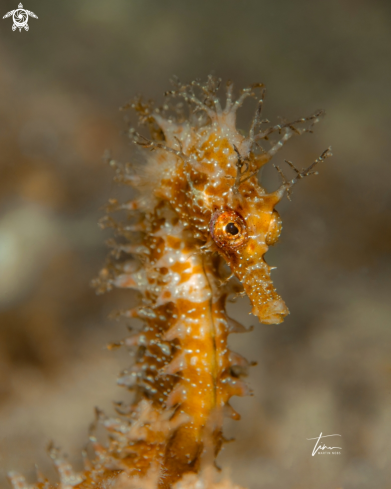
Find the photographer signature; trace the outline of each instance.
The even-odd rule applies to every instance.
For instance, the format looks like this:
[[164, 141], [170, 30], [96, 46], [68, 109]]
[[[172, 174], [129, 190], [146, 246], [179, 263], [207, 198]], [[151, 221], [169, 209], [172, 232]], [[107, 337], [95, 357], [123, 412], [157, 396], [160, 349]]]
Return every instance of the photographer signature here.
[[328, 435], [322, 435], [322, 433], [320, 433], [319, 437], [306, 439], [309, 440], [316, 440], [316, 442], [314, 448], [312, 452], [312, 456], [316, 456], [315, 455], [318, 451], [319, 450], [326, 450], [343, 449], [340, 447], [328, 447], [324, 444], [320, 443], [320, 440], [323, 438], [335, 436], [342, 436], [338, 434]]

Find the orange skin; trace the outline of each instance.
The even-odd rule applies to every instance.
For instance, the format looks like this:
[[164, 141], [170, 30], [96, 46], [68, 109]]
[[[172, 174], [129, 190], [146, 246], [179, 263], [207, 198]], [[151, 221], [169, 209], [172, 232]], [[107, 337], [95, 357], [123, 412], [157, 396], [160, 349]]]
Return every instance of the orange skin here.
[[[263, 323], [270, 324], [280, 323], [288, 312], [284, 303], [274, 289], [270, 276], [270, 269], [263, 257], [269, 246], [277, 241], [281, 228], [278, 215], [274, 208], [281, 198], [284, 191], [266, 194], [253, 176], [234, 191], [232, 186], [237, 171], [230, 163], [230, 159], [236, 158], [236, 154], [229, 142], [213, 132], [203, 146], [204, 155], [213, 152], [214, 159], [224, 171], [224, 177], [215, 182], [205, 177], [210, 169], [210, 164], [198, 160], [198, 168], [187, 172], [184, 159], [178, 158], [174, 169], [161, 183], [155, 193], [159, 199], [166, 200], [174, 209], [196, 238], [215, 244], [213, 249], [218, 252], [241, 282], [253, 305], [253, 312]], [[227, 347], [228, 328], [224, 307], [225, 297], [218, 310], [213, 307], [213, 298], [221, 294], [215, 280], [219, 278], [218, 266], [211, 266], [211, 259], [199, 254], [199, 244], [194, 240], [192, 253], [202, 265], [182, 271], [180, 282], [184, 283], [199, 272], [198, 267], [202, 266], [208, 284], [210, 298], [198, 303], [195, 290], [188, 292], [189, 299], [174, 299], [176, 310], [192, 324], [188, 332], [165, 336], [171, 339], [178, 334], [181, 349], [180, 359], [171, 363], [170, 374], [180, 373], [182, 379], [171, 392], [167, 402], [168, 406], [178, 405], [178, 412], [188, 415], [192, 421], [183, 425], [174, 434], [169, 443], [164, 464], [167, 474], [163, 487], [169, 487], [169, 480], [175, 481], [178, 475], [189, 470], [198, 471], [208, 419], [226, 406], [231, 395], [245, 395], [248, 391], [242, 382], [227, 374], [231, 364]], [[218, 421], [209, 432], [217, 453], [221, 444], [221, 416], [215, 414]], [[224, 230], [229, 223], [236, 223], [238, 232], [234, 238]], [[254, 157], [248, 168], [267, 163]], [[197, 148], [190, 148], [189, 156], [197, 152]], [[176, 263], [170, 268], [179, 270]], [[216, 314], [220, 314], [222, 320], [218, 321]], [[187, 248], [192, 245], [188, 241]]]
[[[249, 178], [237, 189], [232, 188], [237, 171], [231, 160], [237, 158], [233, 147], [227, 139], [222, 139], [217, 130], [202, 145], [204, 159], [191, 169], [190, 176], [185, 174], [185, 164], [179, 161], [174, 183], [171, 178], [162, 181], [162, 189], [166, 184], [175, 189], [175, 194], [165, 190], [164, 195], [168, 194], [172, 205], [176, 206], [182, 217], [196, 226], [202, 237], [208, 241], [212, 238], [216, 245], [216, 249], [226, 261], [232, 271], [241, 282], [253, 305], [252, 313], [259, 318], [260, 322], [267, 324], [279, 324], [289, 312], [284, 302], [276, 292], [270, 277], [270, 268], [263, 258], [269, 247], [278, 240], [281, 229], [280, 219], [274, 208], [281, 199], [285, 190], [284, 186], [272, 194], [267, 194], [258, 183], [256, 176]], [[231, 241], [229, 233], [225, 232], [221, 224], [221, 218], [225, 224], [236, 221], [234, 216], [231, 221], [224, 219], [226, 215], [231, 216], [236, 214], [244, 225], [239, 234], [239, 244]], [[251, 172], [267, 163], [268, 159], [256, 157], [250, 153], [248, 171]], [[214, 180], [205, 178], [214, 168], [216, 160], [224, 176]], [[204, 162], [213, 153], [214, 164]], [[189, 156], [200, 151], [192, 147]], [[186, 200], [193, 190], [195, 198]], [[216, 215], [220, 215], [220, 221], [216, 221]], [[245, 234], [246, 239], [242, 239]]]

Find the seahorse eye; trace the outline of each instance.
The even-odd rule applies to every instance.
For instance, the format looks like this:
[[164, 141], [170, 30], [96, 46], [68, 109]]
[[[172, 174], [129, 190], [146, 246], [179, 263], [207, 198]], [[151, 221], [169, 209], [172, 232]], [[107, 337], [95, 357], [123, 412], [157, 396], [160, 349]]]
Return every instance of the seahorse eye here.
[[220, 248], [227, 249], [237, 249], [246, 243], [248, 239], [248, 236], [246, 223], [242, 217], [236, 212], [232, 210], [227, 210], [223, 211], [217, 211], [212, 217], [210, 224], [210, 233], [215, 242]]
[[236, 225], [232, 222], [228, 223], [225, 229], [226, 229], [226, 232], [230, 233], [232, 235], [237, 235], [239, 232], [239, 230]]

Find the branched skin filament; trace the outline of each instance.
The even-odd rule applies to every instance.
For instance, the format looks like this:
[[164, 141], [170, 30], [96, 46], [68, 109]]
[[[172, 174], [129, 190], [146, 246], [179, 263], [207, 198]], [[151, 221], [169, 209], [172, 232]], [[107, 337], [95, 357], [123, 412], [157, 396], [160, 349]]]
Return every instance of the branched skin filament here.
[[[135, 200], [121, 204], [114, 200], [109, 201], [108, 212], [125, 210], [129, 215], [125, 223], [107, 217], [103, 224], [114, 228], [122, 243], [111, 242], [114, 252], [95, 283], [99, 293], [116, 287], [136, 289], [140, 296], [140, 306], [120, 313], [125, 317], [142, 319], [144, 326], [122, 343], [138, 348], [135, 364], [120, 375], [118, 383], [136, 392], [132, 406], [117, 406], [121, 418], [108, 418], [98, 412], [97, 421], [105, 426], [111, 437], [107, 448], [100, 444], [92, 433], [91, 440], [97, 458], [87, 462], [85, 472], [76, 475], [56, 452], [53, 456], [60, 475], [61, 488], [75, 487], [83, 489], [109, 486], [115, 488], [146, 487], [168, 489], [187, 481], [189, 487], [207, 487], [195, 485], [205, 465], [212, 464], [223, 443], [222, 426], [223, 415], [240, 417], [229, 405], [230, 397], [248, 395], [249, 390], [241, 378], [250, 364], [242, 357], [228, 349], [227, 340], [229, 333], [245, 330], [240, 324], [227, 316], [225, 304], [228, 295], [246, 293], [252, 304], [252, 312], [263, 324], [279, 324], [289, 312], [273, 285], [268, 264], [263, 260], [268, 247], [276, 243], [281, 231], [281, 220], [274, 207], [299, 179], [314, 173], [314, 166], [332, 154], [327, 149], [308, 169], [298, 170], [288, 161], [296, 176], [289, 181], [278, 167], [284, 181], [275, 192], [267, 193], [258, 182], [257, 173], [292, 136], [310, 132], [323, 113], [319, 112], [310, 117], [260, 130], [264, 88], [261, 84], [243, 90], [237, 100], [233, 101], [233, 86], [228, 82], [224, 109], [217, 95], [221, 82], [210, 76], [205, 86], [196, 81], [190, 85], [178, 84], [167, 96], [172, 102], [161, 109], [154, 109], [139, 98], [128, 106], [138, 111], [141, 125], [148, 126], [150, 137], [143, 136], [133, 129], [129, 131], [134, 142], [143, 148], [145, 163], [134, 168], [109, 161], [116, 170], [116, 180], [137, 188], [140, 196]], [[258, 97], [257, 110], [246, 138], [235, 127], [236, 112], [247, 97]], [[20, 475], [10, 477], [16, 489], [25, 489]], [[187, 115], [181, 103], [175, 104], [176, 99], [185, 100]], [[268, 149], [260, 147], [262, 141], [268, 141]], [[269, 137], [277, 135], [277, 140], [270, 144]], [[226, 266], [236, 279], [231, 281]]]

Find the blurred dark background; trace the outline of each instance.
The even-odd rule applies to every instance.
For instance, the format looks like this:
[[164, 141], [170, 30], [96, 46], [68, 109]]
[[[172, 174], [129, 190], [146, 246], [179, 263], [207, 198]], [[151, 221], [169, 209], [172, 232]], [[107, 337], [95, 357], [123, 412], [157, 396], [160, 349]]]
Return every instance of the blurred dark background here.
[[[325, 108], [327, 115], [312, 134], [297, 138], [275, 159], [280, 165], [285, 157], [305, 167], [331, 144], [335, 156], [319, 168], [319, 176], [306, 179], [294, 188], [292, 201], [279, 204], [284, 226], [280, 243], [267, 254], [268, 263], [277, 266], [273, 280], [292, 313], [281, 326], [257, 325], [246, 300], [230, 308], [231, 314], [247, 325], [255, 324], [254, 332], [230, 338], [233, 349], [258, 362], [249, 379], [256, 395], [232, 402], [243, 417], [242, 422], [227, 422], [227, 437], [234, 436], [237, 442], [227, 445], [219, 459], [220, 466], [229, 467], [234, 481], [253, 489], [376, 489], [391, 488], [391, 364], [390, 355], [391, 147], [389, 134], [391, 119], [391, 3], [387, 0], [334, 0], [313, 2], [302, 0], [84, 0], [63, 2], [25, 0], [24, 6], [40, 17], [29, 21], [30, 32], [11, 31], [12, 19], [0, 20], [0, 485], [7, 488], [6, 471], [16, 469], [34, 481], [34, 463], [54, 478], [45, 447], [53, 438], [78, 469], [95, 405], [110, 412], [112, 400], [127, 399], [129, 394], [115, 386], [116, 374], [129, 360], [126, 351], [106, 351], [105, 344], [126, 336], [125, 323], [107, 320], [108, 313], [134, 302], [132, 294], [116, 292], [98, 298], [88, 284], [105, 261], [107, 232], [96, 226], [107, 198], [125, 194], [112, 183], [112, 171], [100, 158], [108, 148], [118, 160], [129, 161], [133, 151], [124, 135], [123, 115], [116, 110], [139, 92], [160, 102], [173, 74], [186, 81], [212, 73], [241, 87], [260, 81], [267, 85], [265, 116], [276, 122], [278, 116], [297, 118]], [[329, 440], [342, 447], [341, 454], [310, 457], [314, 442], [306, 440], [322, 433], [343, 435]], [[271, 190], [279, 183], [273, 167], [264, 170], [264, 185]], [[1, 0], [1, 16], [16, 8], [17, 0]], [[255, 108], [248, 102], [239, 119], [247, 124]]]

